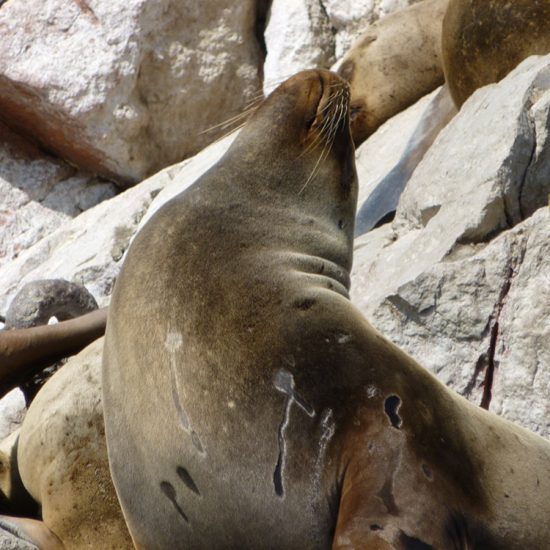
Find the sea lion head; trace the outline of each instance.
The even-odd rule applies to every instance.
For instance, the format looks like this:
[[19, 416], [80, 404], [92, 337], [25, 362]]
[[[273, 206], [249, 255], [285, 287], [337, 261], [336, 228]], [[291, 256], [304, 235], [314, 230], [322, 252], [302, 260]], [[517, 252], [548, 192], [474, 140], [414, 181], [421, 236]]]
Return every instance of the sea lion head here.
[[344, 202], [349, 203], [350, 216], [353, 220], [356, 205], [357, 183], [354, 160], [354, 147], [349, 128], [349, 85], [334, 73], [326, 70], [306, 70], [295, 75], [278, 86], [260, 105], [251, 116], [228, 152], [228, 157], [236, 157], [241, 165], [246, 163], [254, 175], [255, 185], [291, 195], [295, 200], [304, 200], [310, 205], [316, 203], [332, 204]]

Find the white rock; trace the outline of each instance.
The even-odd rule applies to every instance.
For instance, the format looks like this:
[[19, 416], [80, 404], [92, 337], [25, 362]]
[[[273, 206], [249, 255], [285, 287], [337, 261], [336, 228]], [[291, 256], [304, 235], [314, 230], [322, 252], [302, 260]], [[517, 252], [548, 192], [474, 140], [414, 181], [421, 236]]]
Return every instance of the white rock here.
[[421, 120], [425, 110], [438, 91], [437, 90], [423, 98], [407, 109], [392, 118], [385, 123], [356, 150], [356, 164], [359, 183], [358, 205], [362, 204], [366, 198], [399, 161], [406, 147], [408, 142]]
[[[394, 225], [399, 233], [415, 228], [425, 227], [444, 205], [452, 205], [453, 209], [464, 208], [464, 229], [454, 238], [469, 241], [481, 241], [497, 231], [519, 221], [522, 217], [520, 195], [533, 160], [533, 154], [538, 145], [540, 161], [533, 169], [539, 171], [550, 155], [543, 150], [547, 138], [536, 134], [533, 120], [536, 115], [542, 122], [550, 97], [550, 57], [543, 58], [535, 56], [526, 60], [501, 83], [478, 90], [462, 108], [460, 114], [441, 132], [433, 146], [419, 165], [401, 198]], [[550, 190], [548, 181], [538, 193], [546, 196]], [[477, 207], [471, 208], [465, 203], [476, 203]], [[473, 200], [473, 194], [478, 196], [480, 200]]]
[[39, 240], [84, 210], [116, 194], [116, 189], [113, 184], [99, 181], [97, 178], [78, 172], [67, 164], [45, 154], [0, 124], [0, 266], [5, 265]]
[[334, 40], [328, 18], [319, 0], [273, 0], [269, 11], [265, 33], [265, 40], [267, 53], [264, 65], [264, 95], [268, 94], [281, 82], [295, 73], [305, 69], [316, 68], [328, 68], [335, 61], [334, 54]]
[[26, 405], [24, 396], [21, 390], [17, 388], [12, 390], [0, 399], [0, 440], [3, 440], [18, 429], [22, 423], [26, 413]]
[[517, 268], [509, 279], [510, 286], [503, 302], [500, 316], [495, 353], [495, 369], [491, 409], [545, 436], [550, 436], [550, 401], [549, 397], [550, 377], [550, 212], [544, 207], [513, 231], [521, 245]]
[[74, 2], [66, 0], [11, 0], [0, 9], [0, 106], [7, 121], [32, 135], [52, 150], [82, 167], [129, 182], [135, 182], [163, 167], [196, 153], [220, 133], [200, 133], [238, 112], [260, 88], [259, 72], [260, 56], [255, 31], [256, 4], [255, 0], [203, 2], [172, 0], [113, 0], [109, 2], [94, 0]]
[[547, 196], [550, 190], [548, 140], [550, 104], [550, 56], [529, 58], [500, 83], [478, 91], [436, 140], [416, 170], [400, 202], [395, 221], [356, 239], [351, 299], [381, 332], [435, 373], [446, 383], [477, 403], [483, 403], [498, 413], [546, 436], [550, 435], [548, 386], [550, 382], [549, 358], [550, 302], [545, 299], [550, 269], [548, 246], [550, 230]]
[[[536, 149], [537, 136], [528, 121], [534, 98], [545, 94], [538, 88], [545, 83], [545, 75], [550, 73], [550, 58], [533, 57], [523, 63], [501, 83], [481, 89], [464, 105], [461, 111], [439, 135], [415, 171], [400, 200], [393, 227], [397, 238], [374, 263], [359, 253], [355, 258], [355, 271], [360, 273], [364, 284], [371, 286], [367, 281], [377, 281], [369, 290], [367, 301], [372, 305], [377, 304], [446, 256], [457, 242], [483, 242], [500, 231], [521, 220], [520, 197], [522, 183], [531, 165], [533, 178], [532, 150]], [[546, 195], [550, 189], [550, 181], [546, 180]], [[546, 170], [544, 163], [538, 163], [538, 169]], [[363, 304], [363, 298], [357, 296], [359, 305]]]
[[[0, 269], [0, 311], [4, 311], [17, 291], [27, 282], [38, 279], [51, 278], [62, 278], [85, 285], [101, 306], [106, 306], [124, 254], [138, 226], [155, 199], [152, 212], [175, 194], [190, 185], [220, 158], [235, 137], [231, 135], [207, 148], [195, 157], [168, 168], [123, 193], [92, 208], [66, 223], [58, 229], [23, 252], [14, 260]], [[166, 186], [166, 191], [157, 196]]]

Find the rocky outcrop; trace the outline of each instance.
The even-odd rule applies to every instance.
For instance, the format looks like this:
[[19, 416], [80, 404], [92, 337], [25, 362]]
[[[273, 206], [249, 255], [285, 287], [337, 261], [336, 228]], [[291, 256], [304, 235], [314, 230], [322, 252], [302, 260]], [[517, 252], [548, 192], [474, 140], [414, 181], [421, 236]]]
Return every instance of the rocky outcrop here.
[[547, 142], [550, 106], [550, 57], [534, 57], [527, 60], [499, 84], [478, 90], [441, 134], [418, 167], [401, 198], [395, 221], [357, 239], [352, 290], [353, 300], [378, 329], [441, 378], [446, 383], [474, 401], [545, 435], [550, 435], [543, 357], [550, 353], [549, 338], [541, 336], [550, 330], [531, 316], [535, 309], [543, 320], [548, 306], [539, 298], [534, 298], [534, 288], [545, 289], [545, 244], [549, 233], [547, 200], [550, 184], [545, 176], [550, 168], [550, 156]]
[[168, 168], [123, 193], [88, 210], [55, 231], [24, 252], [1, 271], [0, 284], [0, 312], [5, 311], [17, 291], [27, 282], [50, 277], [62, 278], [85, 285], [101, 306], [107, 305], [124, 253], [144, 216], [148, 217], [164, 202], [191, 184], [218, 160], [232, 141], [232, 135], [207, 148], [193, 158]]
[[114, 185], [82, 172], [64, 162], [47, 155], [0, 123], [0, 268], [13, 260], [22, 252], [42, 238], [85, 210], [106, 199], [114, 196], [117, 192]]
[[256, 1], [247, 0], [236, 3], [225, 0], [206, 4], [193, 1], [160, 0], [156, 1], [137, 0], [108, 2], [53, 0], [45, 4], [39, 0], [11, 0], [0, 7], [0, 115], [12, 128], [35, 139], [50, 151], [93, 173], [99, 173], [122, 183], [134, 183], [165, 166], [191, 156], [218, 136], [219, 132], [202, 133], [207, 129], [225, 120], [241, 110], [260, 88], [261, 55], [256, 35]]

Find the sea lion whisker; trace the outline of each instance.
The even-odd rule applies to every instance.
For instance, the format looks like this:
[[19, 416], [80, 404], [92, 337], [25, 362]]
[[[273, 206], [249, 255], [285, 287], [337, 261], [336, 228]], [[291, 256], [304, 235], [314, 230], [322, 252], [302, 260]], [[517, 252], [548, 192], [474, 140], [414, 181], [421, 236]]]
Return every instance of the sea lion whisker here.
[[331, 150], [332, 144], [326, 141], [322, 151], [317, 160], [310, 175], [298, 193], [300, 196], [309, 183], [313, 178], [317, 172], [320, 165], [323, 160], [326, 159]]
[[317, 130], [317, 134], [310, 144], [306, 147], [298, 157], [300, 158], [307, 153], [315, 148], [318, 144], [325, 136], [325, 130], [328, 124], [330, 124], [330, 117], [324, 117], [323, 123]]
[[326, 130], [329, 128], [332, 123], [332, 117], [326, 114], [330, 111], [334, 104], [337, 99], [337, 95], [331, 95], [328, 100], [326, 105], [322, 108], [320, 112], [323, 116], [323, 120], [322, 124], [318, 129], [317, 135], [314, 139], [304, 150], [299, 156], [298, 158], [302, 157], [302, 156], [315, 148], [322, 139], [326, 139], [327, 134]]
[[318, 130], [316, 137], [313, 140], [302, 152], [298, 157], [299, 158], [316, 148], [318, 144], [326, 138], [325, 132], [326, 128], [330, 123], [330, 118], [326, 117], [322, 125]]
[[241, 112], [231, 117], [200, 132], [199, 135], [205, 134], [219, 128], [225, 129], [232, 124], [237, 122], [248, 117], [257, 109], [259, 105], [252, 105]]

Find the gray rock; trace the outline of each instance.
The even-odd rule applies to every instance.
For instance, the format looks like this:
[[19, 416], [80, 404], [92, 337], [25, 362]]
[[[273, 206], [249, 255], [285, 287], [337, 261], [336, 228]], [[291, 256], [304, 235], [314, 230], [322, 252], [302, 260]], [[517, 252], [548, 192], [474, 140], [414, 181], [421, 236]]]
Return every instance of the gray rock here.
[[362, 204], [369, 195], [399, 161], [406, 148], [410, 138], [419, 124], [426, 109], [439, 89], [424, 97], [410, 107], [390, 119], [385, 123], [356, 150], [356, 164], [359, 183], [358, 205]]
[[351, 299], [380, 331], [467, 398], [546, 436], [550, 435], [548, 388], [549, 384], [550, 332], [550, 301], [545, 300], [550, 262], [547, 247], [550, 230], [547, 196], [550, 189], [548, 145], [550, 82], [550, 56], [529, 58], [500, 83], [478, 90], [440, 135], [417, 168], [400, 201], [395, 221], [356, 239]]
[[16, 530], [13, 528], [13, 533], [7, 530], [8, 525], [4, 526], [0, 525], [0, 550], [39, 550], [38, 547], [18, 535]]
[[9, 264], [0, 268], [0, 311], [4, 311], [18, 290], [26, 283], [37, 279], [62, 278], [85, 286], [96, 298], [100, 306], [108, 305], [110, 295], [125, 252], [142, 219], [147, 218], [162, 204], [191, 184], [217, 161], [229, 146], [235, 136], [231, 135], [207, 148], [194, 157], [164, 170], [125, 192], [90, 209], [69, 221], [22, 253]]
[[52, 317], [56, 317], [58, 321], [68, 320], [90, 312], [98, 308], [96, 300], [83, 286], [61, 279], [43, 280], [26, 283], [12, 301], [5, 317], [5, 329], [26, 328], [47, 324]]
[[106, 199], [114, 196], [117, 192], [114, 185], [78, 171], [64, 162], [47, 155], [0, 124], [0, 228], [0, 267], [8, 263], [39, 240], [85, 210]]
[[[416, 170], [404, 193], [399, 205], [394, 226], [400, 235], [414, 228], [425, 228], [433, 218], [451, 218], [452, 214], [439, 211], [449, 207], [462, 212], [460, 226], [456, 226], [456, 239], [467, 243], [484, 241], [503, 229], [513, 226], [546, 202], [550, 186], [550, 179], [543, 179], [548, 175], [550, 154], [547, 145], [548, 136], [543, 132], [547, 122], [550, 94], [550, 58], [534, 56], [526, 60], [501, 83], [478, 90], [462, 108], [460, 113], [438, 136], [436, 146], [432, 147]], [[535, 186], [538, 192], [528, 194]]]
[[255, 33], [256, 0], [203, 2], [174, 0], [115, 0], [108, 2], [52, 0], [45, 5], [41, 0], [9, 0], [0, 11], [0, 107], [7, 122], [28, 133], [57, 154], [94, 173], [99, 173], [126, 183], [134, 183], [165, 166], [192, 155], [219, 136], [221, 131], [201, 133], [239, 112], [259, 90], [260, 52]]
[[544, 207], [515, 229], [513, 233], [519, 247], [515, 268], [503, 289], [503, 293], [508, 289], [501, 306], [498, 330], [495, 334], [493, 396], [491, 403], [492, 410], [546, 436], [550, 435], [550, 311], [550, 212]]

